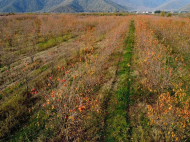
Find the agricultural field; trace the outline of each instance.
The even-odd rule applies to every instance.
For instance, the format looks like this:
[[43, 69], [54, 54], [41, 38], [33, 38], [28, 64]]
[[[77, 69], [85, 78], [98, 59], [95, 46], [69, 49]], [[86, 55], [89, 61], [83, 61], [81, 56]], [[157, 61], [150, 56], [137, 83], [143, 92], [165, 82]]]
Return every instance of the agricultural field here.
[[174, 141], [178, 142], [185, 141], [190, 141], [190, 24], [190, 18], [166, 17], [144, 15], [91, 15], [68, 14], [15, 14], [17, 15], [0, 16], [0, 141], [20, 142], [31, 141], [39, 142], [43, 141], [68, 142], [125, 142], [129, 141], [136, 142], [140, 141], [145, 142], [160, 141], [169, 142]]

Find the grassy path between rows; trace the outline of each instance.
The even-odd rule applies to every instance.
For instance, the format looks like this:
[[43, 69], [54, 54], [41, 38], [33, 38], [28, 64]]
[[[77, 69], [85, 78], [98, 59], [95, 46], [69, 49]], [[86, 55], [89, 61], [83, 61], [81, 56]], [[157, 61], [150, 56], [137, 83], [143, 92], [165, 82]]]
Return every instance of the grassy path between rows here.
[[105, 128], [103, 136], [103, 141], [111, 142], [120, 141], [129, 141], [131, 138], [132, 127], [130, 125], [129, 113], [129, 109], [130, 105], [132, 105], [133, 102], [130, 97], [133, 93], [131, 92], [133, 91], [132, 86], [132, 78], [130, 75], [132, 54], [132, 50], [134, 45], [134, 35], [135, 29], [134, 24], [134, 20], [132, 20], [131, 23], [127, 39], [125, 41], [125, 49], [123, 57], [122, 62], [119, 63], [119, 69], [116, 73], [116, 77], [117, 79], [115, 82], [115, 86], [117, 83], [118, 87], [116, 88], [118, 88], [116, 92], [111, 92], [110, 95], [110, 99], [108, 99], [108, 104], [106, 109], [107, 109], [105, 121]]

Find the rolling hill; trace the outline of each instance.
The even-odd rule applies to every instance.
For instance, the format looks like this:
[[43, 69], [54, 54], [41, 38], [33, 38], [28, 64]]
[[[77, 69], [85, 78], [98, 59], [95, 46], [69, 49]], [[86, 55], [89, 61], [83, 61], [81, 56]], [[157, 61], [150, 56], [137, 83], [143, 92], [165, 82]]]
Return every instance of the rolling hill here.
[[178, 10], [188, 4], [190, 4], [190, 0], [135, 0], [137, 1], [131, 0], [111, 0], [114, 2], [120, 5], [134, 7], [134, 9], [139, 10]]
[[119, 5], [109, 0], [0, 0], [0, 12], [19, 12], [17, 13], [26, 12], [93, 12], [105, 12], [109, 11], [113, 12], [118, 11], [126, 11], [132, 8], [127, 8], [124, 6]]
[[137, 1], [131, 0], [111, 0], [114, 1], [116, 3], [117, 3], [124, 6], [128, 6], [135, 7], [137, 9], [147, 9], [154, 8], [168, 1], [169, 0], [135, 0]]
[[180, 9], [182, 11], [190, 11], [190, 4], [187, 5]]
[[161, 10], [178, 10], [188, 4], [190, 4], [190, 0], [171, 0], [157, 7], [156, 9]]

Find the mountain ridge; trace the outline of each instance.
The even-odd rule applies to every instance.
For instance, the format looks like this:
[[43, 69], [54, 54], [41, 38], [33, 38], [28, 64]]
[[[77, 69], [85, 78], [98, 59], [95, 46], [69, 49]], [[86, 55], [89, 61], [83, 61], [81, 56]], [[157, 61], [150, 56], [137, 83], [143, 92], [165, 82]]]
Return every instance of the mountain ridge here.
[[132, 9], [131, 8], [119, 5], [110, 0], [0, 0], [0, 12], [16, 12], [20, 13], [25, 12], [92, 12], [90, 11], [99, 12], [106, 12], [110, 11], [111, 12], [122, 11], [126, 11], [130, 9]]
[[70, 11], [75, 12], [106, 12], [110, 11], [114, 12], [119, 11], [126, 11], [127, 9], [126, 7], [119, 5], [109, 0], [95, 0], [97, 1], [91, 0], [71, 0], [73, 1], [66, 0], [57, 7], [54, 9], [50, 10], [50, 12], [63, 12], [61, 11], [67, 12], [66, 8], [71, 9], [73, 9]]
[[44, 12], [65, 13], [86, 12], [113, 12], [122, 11], [141, 10], [141, 11], [148, 10], [152, 11], [159, 10], [180, 10], [188, 4], [190, 4], [190, 0], [135, 0], [137, 1], [131, 0], [0, 0], [0, 12], [14, 12], [18, 13], [27, 12]]

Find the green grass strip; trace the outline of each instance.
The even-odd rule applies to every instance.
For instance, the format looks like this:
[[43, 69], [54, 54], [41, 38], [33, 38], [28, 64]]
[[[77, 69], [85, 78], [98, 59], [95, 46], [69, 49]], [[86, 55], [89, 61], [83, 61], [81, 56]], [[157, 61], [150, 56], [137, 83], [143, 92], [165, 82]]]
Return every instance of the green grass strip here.
[[38, 49], [38, 51], [43, 51], [55, 46], [63, 42], [65, 42], [72, 38], [73, 38], [72, 34], [67, 34], [67, 35], [55, 37], [56, 38], [52, 38], [46, 41], [42, 42], [38, 44], [37, 43]]
[[129, 97], [133, 94], [132, 91], [132, 78], [130, 75], [130, 70], [132, 55], [132, 51], [134, 44], [134, 33], [135, 31], [134, 20], [132, 20], [130, 27], [128, 36], [125, 42], [126, 48], [125, 52], [123, 56], [123, 60], [120, 64], [120, 70], [118, 74], [119, 82], [119, 87], [115, 94], [111, 99], [110, 105], [108, 109], [108, 118], [106, 124], [106, 140], [107, 142], [124, 141], [130, 141], [132, 129], [130, 125], [129, 112], [129, 108], [131, 104], [132, 106], [133, 101]]

